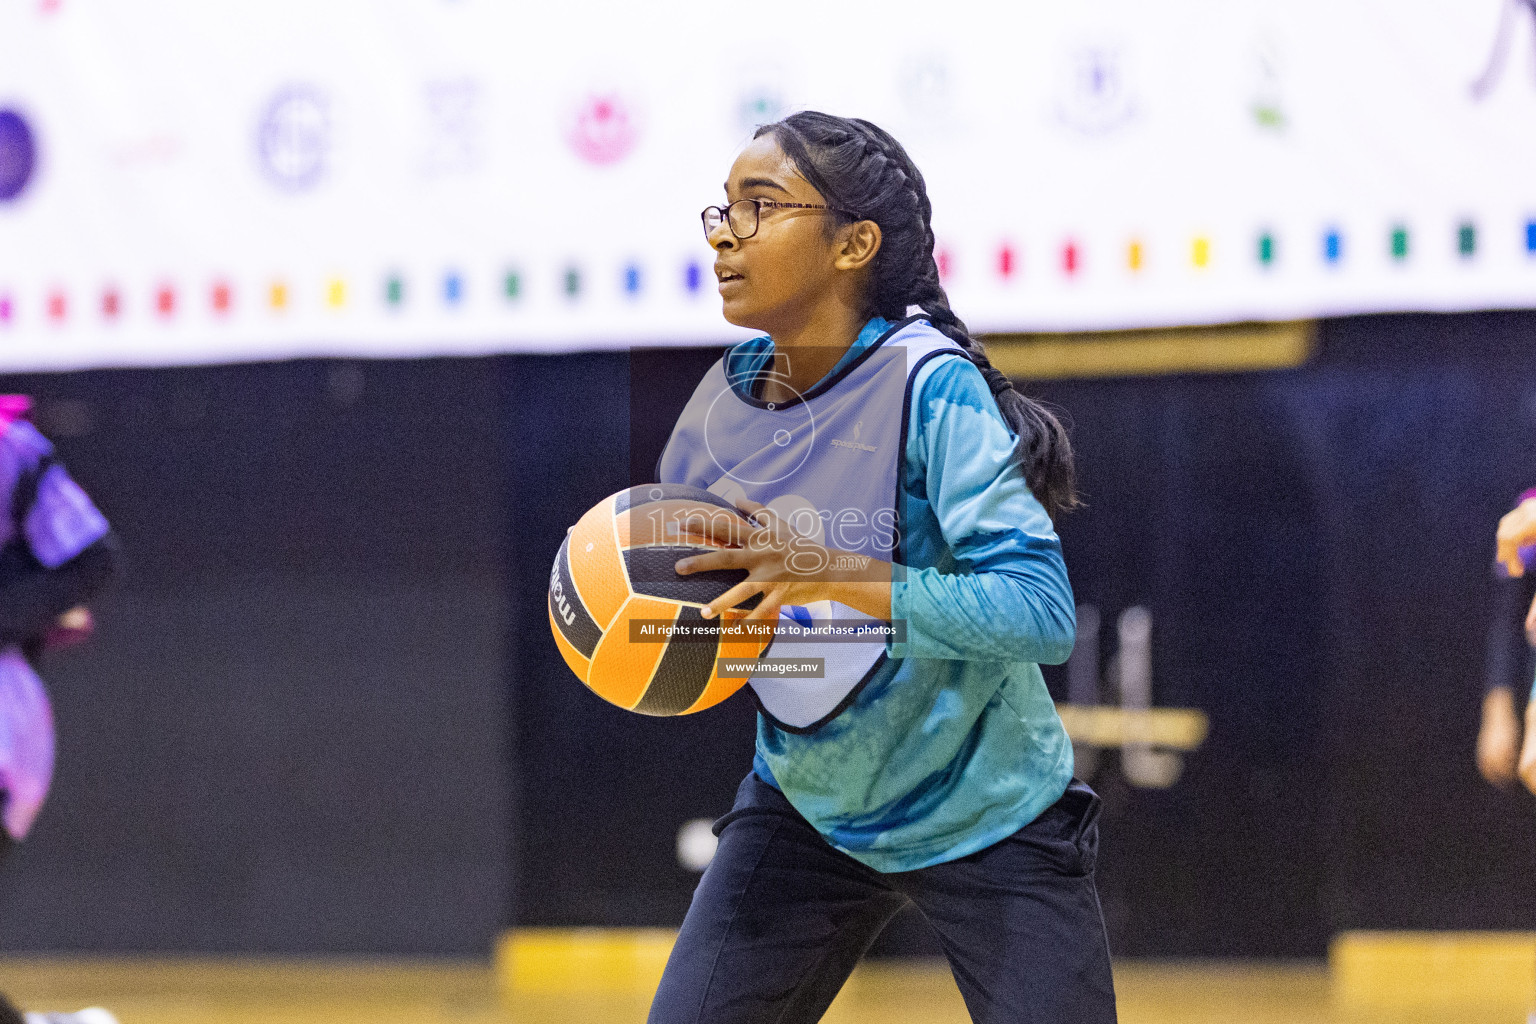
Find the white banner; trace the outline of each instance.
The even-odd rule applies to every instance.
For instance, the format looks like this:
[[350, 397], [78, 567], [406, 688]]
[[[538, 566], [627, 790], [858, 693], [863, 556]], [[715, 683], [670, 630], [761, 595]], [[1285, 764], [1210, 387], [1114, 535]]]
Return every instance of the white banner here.
[[720, 200], [728, 164], [755, 124], [803, 106], [873, 119], [903, 139], [928, 178], [952, 304], [977, 330], [997, 331], [1097, 329], [1382, 311], [1536, 306], [1536, 0], [1118, 0], [844, 4], [794, 0], [748, 9], [685, 0], [645, 4], [574, 0], [540, 5], [490, 0], [16, 0], [0, 6], [0, 367], [11, 369], [225, 361], [328, 354], [392, 356], [717, 342], [741, 335], [722, 321], [697, 211]]

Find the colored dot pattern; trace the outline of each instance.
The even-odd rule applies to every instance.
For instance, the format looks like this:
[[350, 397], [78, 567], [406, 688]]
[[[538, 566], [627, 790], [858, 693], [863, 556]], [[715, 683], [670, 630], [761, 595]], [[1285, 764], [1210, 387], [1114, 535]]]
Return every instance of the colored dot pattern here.
[[[101, 322], [115, 322], [134, 314], [168, 322], [179, 317], [183, 300], [197, 293], [180, 291], [177, 282], [163, 281], [149, 290], [142, 301], [113, 284], [101, 285], [93, 300]], [[1386, 244], [1376, 251], [1391, 264], [1402, 265], [1419, 256], [1423, 238], [1416, 244], [1410, 224], [1400, 221], [1386, 223], [1377, 238]], [[1024, 279], [1026, 250], [1015, 241], [1000, 241], [991, 251], [991, 272], [1000, 283]], [[1447, 253], [1469, 262], [1481, 255], [1484, 241], [1481, 225], [1469, 218], [1452, 223]], [[642, 261], [631, 261], [619, 266], [612, 290], [633, 300], [652, 288], [650, 272]], [[456, 268], [442, 272], [436, 293], [447, 308], [463, 305], [471, 300], [468, 275]], [[567, 264], [553, 279], [551, 291], [573, 301], [588, 298], [588, 281], [581, 264]], [[1318, 256], [1323, 266], [1340, 267], [1345, 261], [1347, 239], [1343, 226], [1335, 224], [1322, 227]], [[1206, 233], [1187, 236], [1187, 266], [1201, 271], [1218, 265], [1217, 238]], [[1065, 278], [1072, 279], [1086, 273], [1085, 247], [1082, 239], [1068, 236], [1059, 243], [1057, 266]], [[1153, 250], [1144, 235], [1129, 235], [1122, 243], [1123, 268], [1138, 275], [1153, 265]], [[226, 278], [214, 278], [206, 287], [207, 310], [221, 318], [234, 312], [235, 286]], [[42, 292], [37, 309], [42, 319], [64, 324], [70, 312], [70, 296], [62, 286]], [[396, 270], [381, 277], [378, 298], [386, 308], [404, 307], [410, 286], [406, 275]], [[326, 307], [339, 311], [348, 305], [350, 285], [342, 275], [320, 279], [317, 296]], [[1272, 229], [1262, 229], [1254, 237], [1252, 257], [1261, 270], [1278, 263], [1280, 236]], [[499, 296], [509, 304], [520, 302], [527, 295], [527, 281], [520, 267], [504, 268], [499, 279]], [[690, 295], [700, 294], [709, 276], [703, 261], [691, 259], [679, 263], [681, 290]], [[288, 279], [270, 278], [265, 287], [266, 306], [276, 314], [294, 304], [293, 286]], [[1536, 215], [1518, 221], [1518, 233], [1503, 243], [1517, 242], [1526, 256], [1536, 261]], [[15, 292], [0, 291], [0, 328], [17, 323], [19, 305]], [[934, 255], [941, 277], [950, 278], [955, 272], [957, 257], [952, 249], [939, 246]]]
[[1205, 269], [1210, 265], [1211, 255], [1211, 243], [1209, 238], [1202, 236], [1198, 236], [1192, 240], [1191, 249], [1191, 262], [1196, 269]]
[[998, 275], [1005, 279], [1012, 277], [1016, 268], [1016, 255], [1014, 249], [1008, 245], [1003, 245], [999, 250], [997, 260]]
[[1339, 229], [1329, 229], [1323, 234], [1322, 245], [1323, 260], [1330, 265], [1338, 265], [1343, 259], [1343, 237]]

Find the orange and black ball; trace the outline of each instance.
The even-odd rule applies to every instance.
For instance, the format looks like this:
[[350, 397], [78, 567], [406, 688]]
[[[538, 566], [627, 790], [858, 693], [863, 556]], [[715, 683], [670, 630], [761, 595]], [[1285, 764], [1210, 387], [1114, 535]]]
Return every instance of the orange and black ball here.
[[588, 688], [608, 702], [639, 713], [660, 716], [688, 714], [716, 705], [742, 686], [746, 677], [721, 677], [717, 668], [719, 658], [756, 659], [767, 648], [767, 638], [731, 628], [757, 598], [707, 621], [700, 614], [702, 607], [747, 577], [746, 569], [716, 570], [680, 575], [673, 568], [678, 559], [715, 549], [703, 527], [714, 516], [744, 517], [729, 501], [702, 489], [673, 484], [656, 484], [630, 488], [605, 498], [585, 514], [568, 533], [555, 558], [549, 586], [549, 615], [554, 638], [568, 665]]

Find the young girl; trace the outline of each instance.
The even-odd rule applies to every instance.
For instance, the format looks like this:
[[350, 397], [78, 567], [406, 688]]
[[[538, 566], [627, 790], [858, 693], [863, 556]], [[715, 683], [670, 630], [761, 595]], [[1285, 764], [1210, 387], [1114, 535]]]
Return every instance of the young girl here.
[[721, 550], [680, 560], [676, 571], [747, 570], [746, 579], [704, 608], [706, 619], [758, 597], [750, 616], [820, 636], [846, 626], [855, 641], [772, 645], [774, 659], [822, 658], [820, 678], [779, 678], [762, 668], [749, 681], [760, 710], [755, 767], [740, 786], [733, 810], [715, 826], [721, 843], [697, 890], [649, 1014], [652, 1024], [817, 1022], [861, 956], [897, 911], [914, 903], [936, 931], [974, 1021], [1097, 1024], [1116, 1019], [1110, 962], [1094, 878], [1099, 799], [1072, 776], [1072, 749], [1036, 665], [1064, 662], [1074, 642], [1074, 606], [1051, 517], [1075, 505], [1071, 449], [1059, 423], [993, 367], [949, 306], [938, 277], [925, 181], [899, 143], [870, 122], [805, 111], [760, 129], [730, 170], [726, 205], [703, 211], [727, 320], [767, 334], [732, 348], [705, 378], [679, 420], [660, 462], [661, 481], [705, 488], [732, 500], [754, 520], [707, 526]]

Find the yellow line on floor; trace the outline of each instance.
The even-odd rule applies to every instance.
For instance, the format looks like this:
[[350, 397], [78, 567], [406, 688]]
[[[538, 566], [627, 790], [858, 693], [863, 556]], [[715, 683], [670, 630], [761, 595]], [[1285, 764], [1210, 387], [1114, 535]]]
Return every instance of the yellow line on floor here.
[[[35, 958], [0, 957], [0, 988], [28, 1010], [71, 1010], [94, 1004], [106, 1006], [125, 1024], [605, 1024], [633, 1024], [646, 1018], [651, 990], [603, 991], [596, 985], [575, 985], [569, 992], [500, 991], [496, 971], [489, 963], [372, 960], [332, 961], [105, 957]], [[1121, 1024], [1479, 1024], [1523, 1020], [1529, 1003], [1485, 998], [1459, 1005], [1440, 1003], [1410, 1009], [1344, 1006], [1329, 997], [1329, 976], [1323, 963], [1164, 963], [1135, 961], [1114, 966]], [[970, 1017], [943, 961], [877, 961], [859, 966], [823, 1019], [823, 1024], [968, 1024]], [[629, 933], [634, 942], [624, 954], [631, 964], [660, 951], [651, 945], [668, 933]], [[589, 951], [606, 947], [588, 932], [577, 943]], [[537, 938], [551, 954], [558, 936], [552, 932]]]
[[1356, 931], [1339, 934], [1330, 947], [1330, 970], [1334, 997], [1342, 1006], [1383, 1008], [1435, 1005], [1462, 1005], [1484, 1002], [1529, 1005], [1536, 1001], [1536, 932], [1386, 932]]
[[676, 937], [675, 929], [591, 929], [524, 928], [506, 931], [498, 941], [494, 960], [499, 984], [503, 992], [518, 993], [655, 991]]

